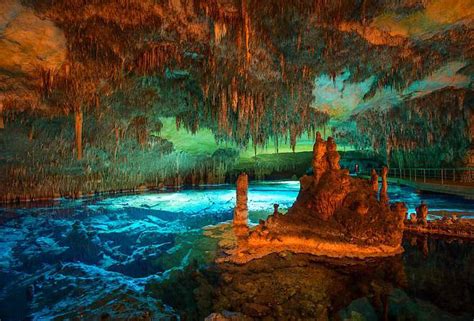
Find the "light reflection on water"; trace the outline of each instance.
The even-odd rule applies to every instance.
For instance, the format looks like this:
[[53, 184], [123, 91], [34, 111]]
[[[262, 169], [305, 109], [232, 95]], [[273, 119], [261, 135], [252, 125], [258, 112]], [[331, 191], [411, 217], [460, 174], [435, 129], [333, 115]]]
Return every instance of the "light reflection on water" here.
[[[105, 206], [110, 209], [119, 209], [125, 207], [144, 207], [173, 212], [198, 213], [203, 211], [210, 212], [219, 212], [232, 210], [235, 203], [235, 191], [233, 185], [220, 185], [210, 189], [187, 189], [176, 192], [166, 193], [136, 195], [108, 198], [88, 206], [92, 209]], [[391, 184], [388, 190], [390, 201], [405, 202], [410, 212], [414, 212], [416, 207], [423, 201], [428, 205], [429, 209], [435, 211], [442, 210], [449, 211], [474, 212], [474, 201], [455, 196], [430, 193], [421, 193], [410, 187]], [[299, 181], [279, 181], [275, 182], [254, 182], [249, 185], [249, 211], [264, 211], [273, 212], [273, 203], [277, 203], [284, 209], [290, 208], [297, 196], [299, 189]]]
[[[181, 269], [195, 260], [202, 264], [212, 262], [216, 242], [202, 236], [202, 227], [230, 220], [235, 201], [235, 186], [223, 185], [205, 189], [187, 190], [165, 193], [149, 193], [68, 201], [63, 201], [49, 207], [11, 208], [0, 208], [0, 319], [5, 320], [23, 320], [28, 314], [37, 319], [47, 319], [55, 315], [75, 315], [80, 307], [97, 307], [93, 304], [105, 296], [115, 299], [126, 297], [135, 299], [135, 310], [149, 309], [164, 315], [182, 313], [182, 309], [173, 303], [176, 298], [166, 300], [167, 294], [158, 290], [163, 281], [172, 279], [173, 271]], [[264, 214], [273, 212], [273, 203], [279, 203], [282, 209], [290, 207], [296, 198], [300, 184], [295, 181], [251, 183], [249, 194], [249, 209], [254, 222]], [[392, 201], [404, 201], [411, 211], [423, 200], [431, 210], [450, 210], [474, 212], [474, 202], [451, 196], [432, 194], [418, 194], [412, 188], [389, 185], [389, 196]], [[466, 260], [473, 260], [472, 245], [460, 245], [464, 254], [459, 256], [456, 266], [469, 280], [469, 268], [463, 268]], [[412, 249], [404, 267], [410, 267], [412, 262], [416, 262], [420, 274], [417, 252]], [[147, 300], [150, 290], [156, 299], [167, 303], [159, 308]], [[323, 274], [322, 279], [334, 277], [332, 270], [318, 267], [316, 271]], [[444, 253], [453, 254], [446, 246], [437, 250], [441, 263]], [[179, 296], [189, 294], [185, 285], [183, 292]], [[347, 297], [358, 298], [356, 291]], [[174, 292], [179, 285], [174, 284], [170, 290]], [[461, 312], [467, 310], [465, 305], [459, 308]], [[430, 267], [436, 271], [440, 266]], [[291, 283], [284, 286], [291, 288]]]

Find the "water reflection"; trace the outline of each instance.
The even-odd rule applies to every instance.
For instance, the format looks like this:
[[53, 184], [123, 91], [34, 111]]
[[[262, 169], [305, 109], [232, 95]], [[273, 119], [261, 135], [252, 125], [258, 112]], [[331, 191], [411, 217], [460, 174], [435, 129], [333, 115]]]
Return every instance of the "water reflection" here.
[[[201, 320], [214, 311], [213, 320], [458, 320], [471, 320], [474, 315], [473, 296], [474, 284], [473, 243], [457, 240], [439, 240], [431, 238], [408, 236], [405, 242], [406, 253], [393, 258], [364, 261], [342, 261], [305, 255], [283, 254], [273, 254], [241, 266], [229, 264], [212, 265], [201, 269], [192, 265], [160, 284], [149, 284], [148, 291], [157, 297], [164, 298], [166, 303], [180, 308], [180, 315], [186, 320]], [[224, 316], [228, 319], [217, 319]], [[427, 243], [429, 250], [425, 251]]]
[[249, 317], [279, 320], [299, 319], [312, 320], [323, 320], [351, 317], [353, 313], [345, 308], [353, 301], [362, 298], [366, 299], [364, 313], [383, 320], [388, 314], [389, 297], [394, 289], [404, 287], [406, 279], [401, 258], [397, 257], [386, 260], [369, 262], [352, 266], [348, 265], [342, 267], [328, 262], [321, 261], [309, 256], [288, 254], [284, 256], [272, 255], [239, 267], [229, 265], [221, 267], [222, 281], [217, 291], [215, 306], [215, 310], [223, 310], [238, 311]]
[[[169, 320], [178, 316], [183, 320], [202, 320], [210, 314], [228, 311], [258, 319], [277, 320], [293, 319], [374, 320], [386, 318], [390, 320], [472, 320], [474, 313], [474, 243], [405, 236], [405, 252], [401, 257], [358, 264], [347, 262], [342, 266], [331, 261], [296, 255], [273, 255], [245, 266], [213, 265], [214, 257], [218, 255], [217, 240], [204, 236], [202, 227], [231, 219], [234, 193], [232, 185], [209, 190], [190, 190], [166, 194], [147, 194], [61, 202], [49, 207], [0, 209], [0, 319], [5, 320], [22, 320], [29, 318], [39, 320], [80, 318], [88, 320], [109, 316], [113, 319], [131, 317]], [[298, 185], [290, 182], [255, 184], [250, 191], [250, 218], [255, 222], [272, 212], [274, 202], [279, 201], [283, 208], [291, 205], [298, 191]], [[472, 211], [472, 202], [438, 195], [437, 202], [444, 209], [460, 206]], [[397, 195], [416, 204], [422, 196], [407, 188], [392, 187], [392, 201]], [[175, 194], [180, 196], [180, 202], [173, 201]]]

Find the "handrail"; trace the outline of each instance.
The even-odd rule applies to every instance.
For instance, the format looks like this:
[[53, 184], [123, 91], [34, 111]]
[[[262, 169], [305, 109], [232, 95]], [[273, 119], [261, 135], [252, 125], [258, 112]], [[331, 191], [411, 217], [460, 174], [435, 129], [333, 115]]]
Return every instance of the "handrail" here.
[[[434, 182], [443, 184], [451, 182], [472, 183], [474, 182], [474, 167], [444, 168], [434, 168], [421, 167], [417, 168], [389, 168], [388, 177], [397, 178], [413, 181]], [[367, 170], [364, 172], [358, 174], [366, 175], [370, 175], [371, 170]], [[381, 172], [381, 168], [374, 169], [379, 173]]]

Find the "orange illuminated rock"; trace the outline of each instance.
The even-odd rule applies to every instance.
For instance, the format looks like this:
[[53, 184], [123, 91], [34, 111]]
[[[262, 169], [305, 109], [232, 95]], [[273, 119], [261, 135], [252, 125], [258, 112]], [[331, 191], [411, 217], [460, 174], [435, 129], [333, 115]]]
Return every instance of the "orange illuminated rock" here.
[[427, 205], [422, 202], [416, 209], [417, 222], [420, 224], [425, 225], [427, 224], [428, 209]]
[[372, 169], [371, 174], [371, 182], [372, 188], [375, 193], [378, 193], [379, 188], [378, 181], [378, 175], [375, 169]]
[[322, 174], [326, 171], [328, 167], [328, 163], [325, 157], [327, 149], [327, 145], [326, 144], [321, 137], [320, 133], [318, 132], [316, 137], [316, 141], [313, 147], [313, 158], [312, 162], [313, 176], [315, 181], [319, 181]]
[[[272, 214], [265, 221], [261, 220], [259, 225], [249, 231], [247, 242], [241, 242], [234, 248], [227, 250], [228, 256], [220, 260], [242, 263], [276, 252], [288, 251], [296, 253], [305, 253], [335, 257], [353, 257], [362, 258], [394, 255], [402, 252], [401, 244], [403, 233], [403, 225], [407, 209], [403, 203], [395, 203], [390, 207], [387, 202], [377, 200], [373, 181], [350, 177], [347, 170], [339, 169], [339, 157], [334, 140], [330, 138], [325, 142], [318, 133], [314, 149], [312, 165], [314, 173], [312, 176], [306, 175], [301, 178], [301, 188], [297, 199], [286, 215]], [[237, 210], [240, 204], [238, 199], [234, 224], [242, 222], [242, 216]], [[242, 187], [238, 183], [238, 192]]]
[[[0, 103], [15, 100], [26, 102], [17, 106], [26, 107], [43, 107], [39, 97], [39, 93], [35, 90], [41, 82], [40, 75], [42, 71], [57, 71], [65, 61], [67, 54], [66, 39], [63, 31], [56, 26], [52, 21], [39, 17], [31, 8], [24, 6], [20, 0], [2, 0], [0, 7]], [[4, 108], [8, 108], [6, 102]]]
[[234, 212], [233, 224], [239, 226], [247, 226], [248, 222], [248, 208], [247, 204], [248, 198], [248, 176], [245, 172], [239, 175], [237, 182], [236, 202], [236, 206]]

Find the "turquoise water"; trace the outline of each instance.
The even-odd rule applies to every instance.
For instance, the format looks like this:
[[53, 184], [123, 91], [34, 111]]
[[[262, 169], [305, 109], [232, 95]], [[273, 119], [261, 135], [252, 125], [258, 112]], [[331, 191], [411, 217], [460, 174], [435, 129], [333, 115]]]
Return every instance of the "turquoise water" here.
[[[177, 316], [191, 320], [200, 320], [206, 314], [224, 307], [238, 313], [273, 313], [255, 307], [244, 300], [254, 300], [244, 296], [249, 292], [241, 289], [241, 305], [232, 306], [233, 300], [222, 301], [227, 292], [232, 296], [232, 282], [224, 289], [219, 280], [224, 272], [215, 272], [212, 263], [217, 244], [202, 235], [202, 227], [230, 220], [235, 200], [235, 186], [224, 185], [211, 188], [87, 199], [77, 201], [63, 200], [47, 206], [0, 208], [0, 317], [1, 321], [30, 319], [39, 320], [74, 318], [78, 316], [85, 320], [110, 316], [114, 319], [120, 313], [148, 313], [158, 320], [170, 320]], [[406, 239], [406, 252], [398, 261], [406, 276], [404, 286], [387, 281], [382, 276], [382, 281], [392, 284], [387, 296], [395, 300], [390, 307], [398, 307], [390, 313], [421, 314], [459, 320], [468, 320], [473, 313], [471, 300], [474, 296], [474, 253], [472, 243], [445, 242], [431, 239], [420, 240]], [[252, 183], [249, 192], [249, 209], [254, 223], [264, 213], [272, 213], [274, 203], [279, 203], [282, 209], [290, 207], [295, 199], [299, 188], [299, 182]], [[474, 212], [474, 202], [457, 197], [435, 194], [420, 194], [409, 188], [391, 185], [389, 191], [391, 201], [404, 201], [412, 211], [423, 200], [431, 210], [450, 210]], [[361, 287], [374, 282], [372, 274], [364, 275], [366, 268], [346, 271], [319, 262], [306, 262], [299, 266], [326, 276], [328, 280], [339, 280], [338, 274], [359, 279]], [[343, 316], [365, 313], [377, 315], [377, 310], [364, 300], [371, 294], [352, 289], [347, 283], [349, 295], [333, 314]], [[438, 303], [435, 293], [439, 287], [458, 302], [455, 308], [445, 306], [450, 299]], [[202, 294], [196, 299], [197, 288], [202, 288], [204, 283], [209, 297]], [[202, 275], [197, 281], [189, 273], [190, 267]], [[275, 272], [283, 275], [294, 268], [286, 266]], [[325, 301], [317, 302], [318, 309], [327, 309]], [[330, 298], [332, 294], [328, 287], [320, 290]], [[249, 276], [259, 275], [259, 269], [255, 268]], [[214, 292], [220, 292], [220, 299], [216, 301]], [[285, 309], [296, 314], [301, 310], [291, 311], [291, 305]], [[400, 306], [400, 300], [407, 302], [408, 306]], [[284, 286], [287, 290], [293, 288], [291, 283]], [[455, 280], [463, 280], [462, 286], [456, 284]], [[267, 287], [275, 286], [270, 278]], [[268, 274], [262, 273], [262, 283]], [[434, 316], [428, 311], [438, 311]], [[239, 272], [239, 277], [248, 274]], [[423, 271], [429, 271], [428, 278]]]

